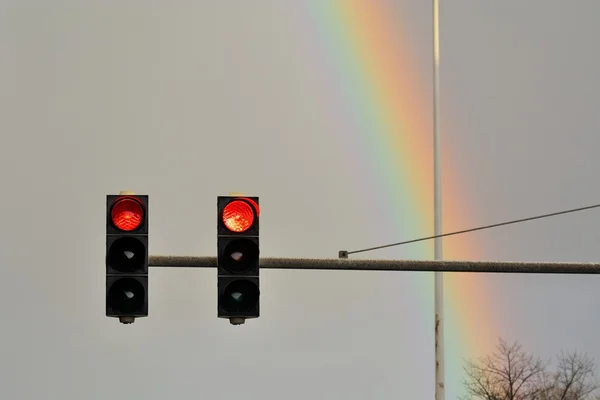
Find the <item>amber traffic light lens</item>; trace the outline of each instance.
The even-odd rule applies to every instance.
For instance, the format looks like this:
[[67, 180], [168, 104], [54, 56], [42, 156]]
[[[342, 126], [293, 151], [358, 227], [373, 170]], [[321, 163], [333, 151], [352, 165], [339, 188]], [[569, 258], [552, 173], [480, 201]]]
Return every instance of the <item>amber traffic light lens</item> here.
[[226, 245], [223, 251], [223, 267], [231, 273], [241, 273], [245, 272], [257, 262], [259, 257], [259, 249], [256, 243], [247, 239], [238, 239], [230, 242]]
[[122, 237], [113, 242], [108, 251], [108, 262], [111, 267], [120, 272], [127, 273], [138, 272], [142, 272], [141, 269], [143, 268], [146, 257], [146, 248], [143, 242], [134, 237]]

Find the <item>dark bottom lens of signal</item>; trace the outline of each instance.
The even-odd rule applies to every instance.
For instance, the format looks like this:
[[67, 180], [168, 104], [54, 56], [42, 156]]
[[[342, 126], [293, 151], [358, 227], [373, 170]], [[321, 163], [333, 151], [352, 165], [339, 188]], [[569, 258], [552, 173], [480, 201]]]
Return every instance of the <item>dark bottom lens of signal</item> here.
[[232, 241], [225, 246], [223, 259], [224, 265], [222, 266], [232, 273], [243, 272], [249, 269], [252, 265], [256, 263], [259, 257], [259, 252], [258, 245], [253, 241], [246, 239], [238, 239]]
[[134, 237], [125, 237], [117, 240], [110, 246], [108, 257], [109, 257], [109, 262], [112, 267], [122, 272], [133, 272], [139, 270], [143, 267], [146, 254], [146, 250], [145, 246], [141, 241]]
[[145, 298], [145, 288], [138, 280], [131, 278], [124, 278], [114, 282], [110, 288], [108, 294], [108, 299], [109, 305], [115, 312], [129, 314], [141, 311], [144, 306]]
[[222, 299], [224, 308], [230, 312], [246, 312], [251, 310], [256, 307], [260, 294], [258, 286], [254, 282], [247, 280], [241, 280], [241, 279], [232, 282], [225, 288]]

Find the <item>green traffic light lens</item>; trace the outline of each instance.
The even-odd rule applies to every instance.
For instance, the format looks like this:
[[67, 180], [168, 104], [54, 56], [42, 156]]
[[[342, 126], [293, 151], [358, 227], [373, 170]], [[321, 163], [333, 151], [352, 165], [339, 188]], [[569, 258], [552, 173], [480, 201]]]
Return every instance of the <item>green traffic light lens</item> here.
[[223, 299], [222, 297], [224, 308], [229, 312], [247, 312], [252, 310], [256, 306], [260, 294], [258, 286], [254, 282], [247, 280], [237, 280], [230, 283], [226, 288], [223, 294]]
[[251, 268], [258, 261], [259, 255], [259, 249], [256, 243], [247, 239], [238, 239], [230, 242], [224, 247], [223, 262], [223, 267], [233, 273], [239, 273], [244, 272]]
[[123, 278], [114, 282], [110, 288], [108, 294], [108, 298], [109, 306], [115, 311], [119, 313], [129, 314], [141, 311], [145, 301], [145, 288], [138, 280], [131, 278]]
[[134, 272], [142, 269], [144, 265], [144, 261], [146, 256], [146, 249], [144, 244], [139, 240], [133, 237], [125, 237], [117, 240], [110, 246], [108, 256], [109, 265], [113, 268], [121, 272]]

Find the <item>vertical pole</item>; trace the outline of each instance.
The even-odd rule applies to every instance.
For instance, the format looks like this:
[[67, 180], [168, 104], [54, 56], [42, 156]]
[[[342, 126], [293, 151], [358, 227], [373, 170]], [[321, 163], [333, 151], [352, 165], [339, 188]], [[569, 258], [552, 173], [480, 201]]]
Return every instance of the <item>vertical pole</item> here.
[[[434, 235], [442, 235], [441, 180], [440, 149], [439, 120], [439, 60], [440, 56], [439, 49], [439, 0], [433, 0], [433, 50], [434, 72], [434, 101], [433, 110], [434, 118], [433, 125], [434, 133], [433, 142], [434, 148]], [[435, 272], [434, 279], [435, 327], [435, 400], [445, 400], [445, 386], [444, 381], [445, 377], [443, 321], [443, 276], [442, 272]], [[434, 256], [435, 260], [442, 260], [442, 238], [435, 238], [434, 247]]]

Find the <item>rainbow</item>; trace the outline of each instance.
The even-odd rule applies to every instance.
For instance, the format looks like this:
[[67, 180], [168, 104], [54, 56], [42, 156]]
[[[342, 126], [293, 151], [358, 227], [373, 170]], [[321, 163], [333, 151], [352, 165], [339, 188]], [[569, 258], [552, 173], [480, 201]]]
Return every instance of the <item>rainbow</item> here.
[[[383, 0], [312, 0], [307, 11], [316, 24], [307, 25], [314, 46], [320, 47], [320, 56], [315, 62], [335, 81], [347, 115], [352, 116], [360, 134], [344, 138], [346, 142], [353, 142], [362, 158], [361, 169], [370, 171], [369, 182], [374, 185], [364, 192], [375, 193], [371, 201], [394, 216], [391, 241], [433, 234], [432, 92], [429, 84], [433, 75], [417, 72], [416, 63], [412, 62], [409, 41], [403, 34], [401, 21]], [[454, 398], [462, 394], [462, 363], [464, 358], [488, 352], [495, 343], [494, 325], [489, 317], [491, 306], [486, 303], [487, 296], [480, 276], [465, 274], [447, 274], [445, 278], [445, 312], [446, 377], [447, 399]], [[470, 227], [464, 195], [467, 191], [450, 169], [444, 168], [443, 228], [461, 229]], [[444, 250], [445, 259], [474, 259], [478, 257], [474, 235], [446, 239]], [[415, 278], [415, 285], [425, 304], [426, 296], [430, 296], [428, 304], [433, 304], [433, 274], [429, 277]], [[413, 259], [433, 259], [432, 243], [410, 254]], [[433, 310], [426, 309], [424, 313], [430, 312], [433, 330]]]

